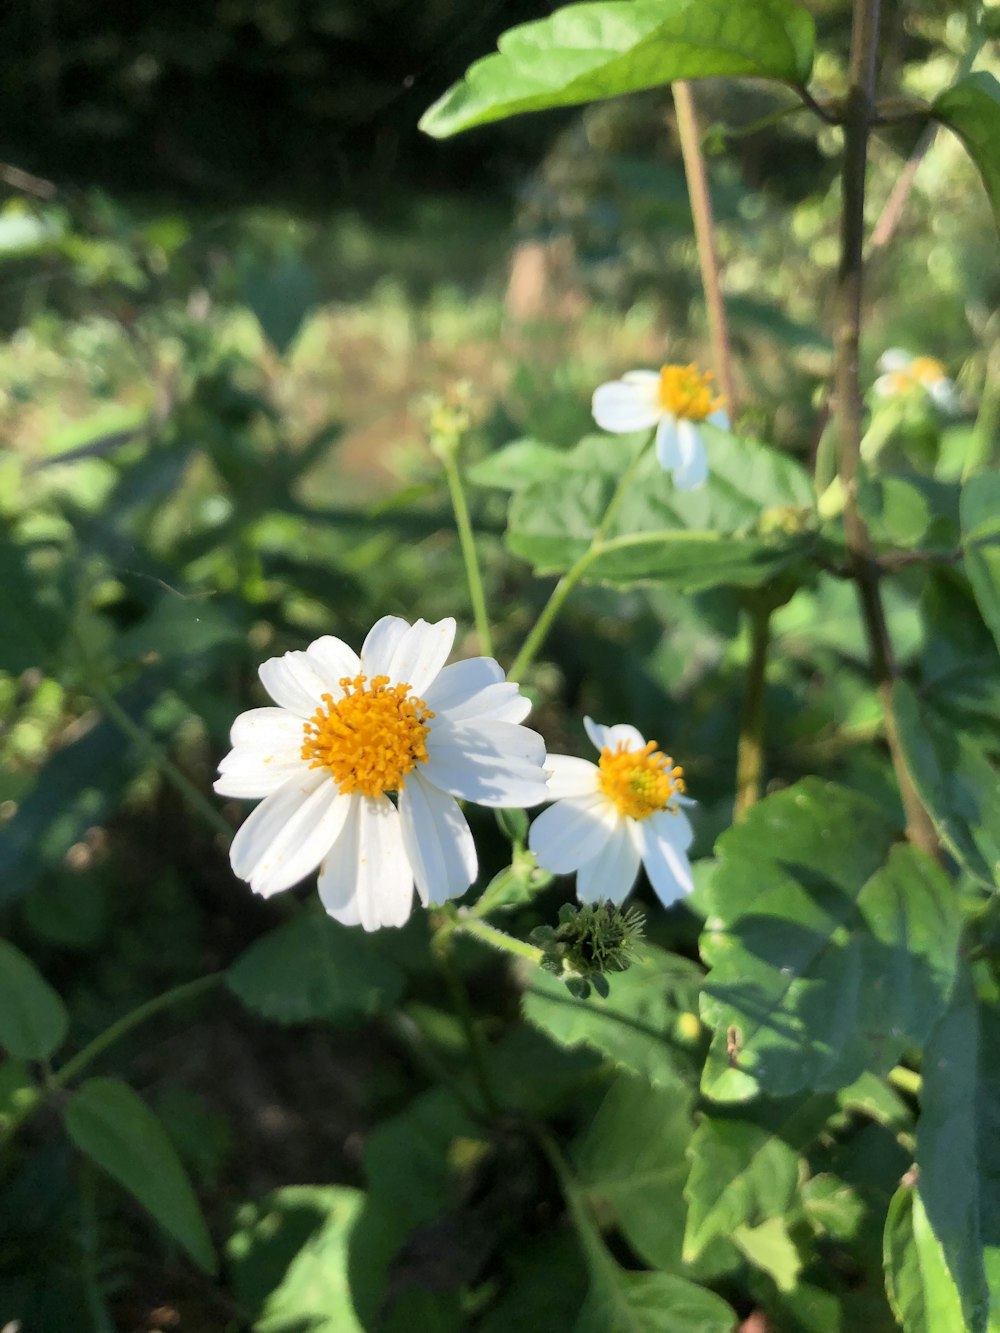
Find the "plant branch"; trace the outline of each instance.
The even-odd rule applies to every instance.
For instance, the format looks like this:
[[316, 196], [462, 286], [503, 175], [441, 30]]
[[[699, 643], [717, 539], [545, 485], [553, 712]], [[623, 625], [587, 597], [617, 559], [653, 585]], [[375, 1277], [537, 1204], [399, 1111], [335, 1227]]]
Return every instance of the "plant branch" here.
[[751, 649], [737, 750], [736, 789], [733, 821], [739, 821], [761, 798], [765, 768], [764, 738], [766, 714], [765, 705], [765, 680], [770, 633], [771, 604], [759, 597], [749, 607]]
[[672, 85], [678, 132], [690, 200], [716, 373], [731, 417], [735, 416], [736, 402], [728, 326], [721, 284], [721, 270], [716, 242], [712, 207], [704, 156], [702, 152], [694, 98], [690, 84], [680, 80]]

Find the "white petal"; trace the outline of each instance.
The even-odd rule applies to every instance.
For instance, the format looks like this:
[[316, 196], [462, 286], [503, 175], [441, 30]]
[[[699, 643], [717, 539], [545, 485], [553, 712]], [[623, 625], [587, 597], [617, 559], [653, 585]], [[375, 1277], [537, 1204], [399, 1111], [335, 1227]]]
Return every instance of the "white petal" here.
[[621, 378], [622, 382], [632, 385], [642, 385], [650, 389], [654, 389], [658, 386], [661, 376], [659, 371], [647, 369], [640, 369], [624, 373]]
[[706, 419], [708, 423], [722, 430], [729, 431], [731, 428], [731, 421], [728, 412], [722, 408], [710, 413]]
[[599, 854], [579, 868], [577, 875], [577, 895], [581, 901], [595, 903], [609, 900], [616, 904], [622, 903], [634, 885], [640, 865], [640, 854], [630, 833], [627, 820], [622, 819]]
[[409, 776], [398, 798], [404, 846], [416, 881], [417, 890], [423, 904], [440, 903], [463, 894], [476, 878], [478, 863], [474, 842], [465, 817], [454, 798], [430, 785], [417, 772]]
[[948, 378], [942, 378], [934, 381], [926, 387], [930, 395], [937, 406], [948, 412], [956, 412], [959, 408], [959, 399], [953, 381]]
[[530, 700], [521, 695], [516, 684], [504, 681], [503, 671], [493, 659], [478, 657], [445, 666], [422, 697], [439, 718], [451, 722], [481, 719], [515, 722], [521, 722], [530, 711]]
[[599, 790], [597, 779], [599, 771], [598, 766], [587, 760], [565, 755], [551, 754], [545, 758], [545, 770], [548, 775], [547, 784], [549, 799], [556, 800], [590, 795]]
[[879, 398], [890, 398], [899, 393], [898, 372], [891, 372], [878, 377], [873, 384], [873, 391]]
[[885, 351], [877, 363], [877, 368], [882, 371], [887, 372], [905, 371], [912, 364], [913, 358], [911, 354], [900, 348], [892, 348]]
[[262, 707], [250, 710], [238, 715], [232, 725], [230, 739], [234, 749], [245, 747], [253, 749], [268, 750], [283, 754], [298, 753], [301, 749], [304, 734], [302, 719], [283, 708]]
[[419, 619], [401, 636], [394, 649], [387, 672], [392, 682], [404, 682], [409, 684], [414, 695], [421, 697], [443, 667], [452, 649], [456, 630], [456, 621], [449, 617], [432, 624]]
[[360, 657], [348, 645], [338, 638], [327, 634], [312, 642], [306, 652], [319, 673], [329, 682], [328, 687], [335, 697], [339, 697], [343, 692], [339, 687], [339, 682], [346, 677], [355, 678], [361, 671]]
[[655, 452], [660, 466], [670, 472], [681, 464], [681, 457], [676, 418], [671, 414], [667, 414], [662, 419], [657, 428], [655, 442]]
[[434, 719], [427, 740], [428, 761], [422, 770], [423, 777], [437, 787], [455, 796], [487, 806], [515, 808], [537, 804], [547, 799], [543, 766], [545, 752], [542, 738], [528, 728], [507, 722], [488, 720], [454, 723]]
[[230, 848], [231, 865], [237, 876], [248, 881], [255, 892], [268, 896], [290, 887], [314, 870], [340, 835], [351, 799], [341, 795], [326, 770], [311, 770], [292, 778], [261, 802], [237, 831]]
[[627, 749], [642, 749], [647, 741], [636, 728], [628, 724], [618, 724], [609, 727], [595, 722], [588, 717], [584, 717], [584, 726], [588, 736], [598, 750], [606, 748], [614, 749], [620, 743]]
[[595, 390], [592, 400], [592, 413], [598, 426], [613, 433], [629, 433], [654, 426], [663, 412], [658, 400], [656, 384], [658, 377], [654, 376], [651, 380], [643, 379], [637, 382], [633, 379], [610, 382], [600, 386]]
[[318, 882], [319, 895], [328, 913], [345, 925], [361, 924], [368, 931], [384, 926], [400, 926], [409, 918], [413, 895], [413, 874], [403, 843], [399, 814], [388, 798], [355, 797], [350, 799], [351, 808], [341, 836], [322, 865]]
[[407, 621], [399, 617], [385, 615], [371, 629], [365, 639], [361, 652], [362, 670], [370, 679], [378, 675], [389, 675], [389, 669], [395, 649], [411, 626]]
[[[240, 716], [233, 728], [234, 734], [253, 736], [255, 740], [236, 745], [219, 763], [220, 776], [213, 785], [218, 794], [229, 797], [260, 798], [269, 795], [294, 776], [308, 772], [308, 766], [300, 757], [302, 721], [281, 709], [260, 709]], [[290, 737], [283, 727], [271, 727], [271, 719], [265, 719], [262, 725], [252, 716], [256, 714], [274, 714], [279, 719], [288, 719], [294, 726]]]
[[680, 465], [674, 469], [673, 476], [674, 484], [678, 490], [691, 490], [703, 485], [708, 475], [708, 462], [700, 431], [693, 422], [682, 420], [678, 422], [678, 440], [681, 457]]
[[534, 820], [529, 831], [529, 848], [536, 856], [540, 865], [554, 873], [570, 873], [600, 854], [621, 818], [616, 809], [600, 792], [588, 797], [557, 802]]
[[641, 821], [630, 821], [630, 829], [653, 887], [665, 907], [694, 890], [689, 862], [685, 853], [693, 837], [689, 822], [683, 813], [661, 812]]
[[280, 657], [268, 659], [259, 668], [259, 676], [270, 697], [283, 708], [287, 709], [301, 718], [309, 718], [316, 712], [322, 701], [322, 695], [330, 690], [330, 683], [317, 669], [306, 653], [300, 651], [287, 653]]

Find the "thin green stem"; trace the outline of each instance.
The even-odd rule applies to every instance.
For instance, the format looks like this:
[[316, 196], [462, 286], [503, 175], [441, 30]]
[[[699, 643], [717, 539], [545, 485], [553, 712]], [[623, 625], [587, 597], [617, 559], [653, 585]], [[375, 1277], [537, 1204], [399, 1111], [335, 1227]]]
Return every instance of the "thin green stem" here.
[[973, 434], [973, 441], [964, 466], [962, 478], [963, 484], [975, 473], [996, 468], [1000, 463], [1000, 339], [996, 340], [987, 353], [986, 373], [982, 396]]
[[617, 1264], [605, 1245], [599, 1229], [591, 1214], [586, 1200], [560, 1148], [546, 1127], [537, 1123], [533, 1128], [534, 1136], [549, 1162], [558, 1181], [567, 1206], [574, 1229], [593, 1273], [600, 1275], [616, 1275]]
[[592, 536], [589, 548], [559, 580], [531, 630], [525, 639], [508, 672], [508, 679], [520, 680], [535, 658], [570, 594], [597, 556], [628, 539], [624, 537], [609, 542], [605, 538], [605, 532], [616, 515], [629, 486], [648, 447], [648, 442], [639, 451], [621, 475], [602, 517]]
[[486, 656], [493, 657], [492, 631], [471, 521], [455, 449], [447, 448], [440, 451], [449, 488], [473, 611], [474, 621], [481, 651]]
[[100, 682], [88, 681], [88, 689], [107, 718], [151, 759], [167, 781], [172, 785], [195, 812], [216, 832], [231, 840], [233, 831], [221, 813], [185, 775], [147, 731], [132, 719], [112, 695]]
[[737, 749], [736, 792], [733, 821], [739, 821], [761, 799], [765, 768], [765, 680], [770, 633], [771, 604], [762, 599], [753, 603], [749, 609], [751, 647]]
[[477, 939], [495, 949], [529, 961], [537, 965], [541, 963], [543, 952], [540, 948], [516, 938], [478, 918], [459, 912], [446, 923], [445, 931], [463, 933]]
[[182, 984], [158, 995], [138, 1006], [114, 1022], [53, 1074], [39, 1091], [35, 1100], [7, 1122], [0, 1134], [0, 1142], [10, 1140], [16, 1131], [56, 1092], [65, 1087], [83, 1072], [102, 1054], [130, 1031], [160, 1012], [199, 995], [220, 983], [226, 975], [220, 971]]

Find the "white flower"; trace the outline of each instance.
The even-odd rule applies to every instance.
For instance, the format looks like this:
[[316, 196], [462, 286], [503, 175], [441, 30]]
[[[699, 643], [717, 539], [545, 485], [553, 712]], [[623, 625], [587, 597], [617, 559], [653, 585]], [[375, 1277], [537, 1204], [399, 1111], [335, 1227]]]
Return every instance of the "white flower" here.
[[405, 923], [411, 910], [414, 881], [423, 904], [462, 895], [477, 876], [477, 857], [470, 830], [455, 797], [494, 807], [527, 807], [546, 799], [543, 740], [521, 724], [531, 706], [492, 658], [475, 658], [445, 666], [456, 632], [453, 618], [432, 624], [386, 616], [368, 633], [359, 656], [340, 639], [324, 635], [304, 650], [269, 659], [258, 669], [264, 686], [278, 706], [253, 709], [237, 717], [214, 790], [225, 797], [264, 798], [235, 834], [229, 855], [234, 872], [265, 898], [292, 886], [319, 866], [318, 891], [328, 913], [346, 925], [361, 924], [366, 930]]
[[540, 865], [554, 873], [577, 873], [577, 893], [582, 902], [623, 901], [634, 884], [641, 861], [657, 894], [666, 906], [694, 888], [686, 852], [694, 836], [682, 806], [695, 804], [684, 795], [683, 771], [630, 725], [602, 726], [585, 717], [586, 732], [600, 753], [599, 764], [565, 755], [549, 755], [544, 763], [549, 776], [549, 796], [557, 802], [535, 819], [529, 833], [529, 845]]
[[600, 427], [613, 433], [628, 433], [656, 427], [656, 455], [662, 467], [673, 474], [674, 485], [682, 491], [700, 487], [708, 476], [708, 463], [700, 426], [704, 422], [728, 431], [730, 422], [723, 405], [725, 400], [713, 392], [711, 373], [701, 373], [695, 365], [682, 366], [664, 365], [660, 371], [638, 370], [626, 373], [621, 380], [601, 384], [594, 393], [592, 403], [593, 416]]
[[892, 398], [917, 392], [927, 393], [940, 409], [950, 412], [958, 410], [958, 396], [953, 381], [946, 375], [944, 366], [937, 359], [927, 356], [913, 356], [902, 349], [895, 348], [885, 351], [878, 363], [878, 369], [883, 372], [876, 380], [873, 387], [876, 394], [883, 398]]

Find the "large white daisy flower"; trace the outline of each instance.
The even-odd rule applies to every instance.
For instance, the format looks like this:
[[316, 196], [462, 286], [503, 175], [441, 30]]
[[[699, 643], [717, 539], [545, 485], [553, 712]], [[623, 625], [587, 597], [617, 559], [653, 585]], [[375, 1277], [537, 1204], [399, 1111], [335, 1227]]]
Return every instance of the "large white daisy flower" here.
[[670, 364], [662, 367], [660, 371], [640, 370], [628, 372], [619, 380], [603, 384], [595, 390], [592, 401], [593, 416], [600, 427], [613, 433], [628, 433], [656, 427], [656, 456], [663, 468], [673, 474], [674, 485], [682, 491], [700, 487], [708, 476], [708, 461], [700, 427], [703, 421], [728, 431], [730, 423], [722, 397], [713, 392], [711, 373], [701, 373], [695, 364], [685, 366]]
[[267, 660], [258, 670], [265, 689], [278, 706], [253, 709], [237, 717], [214, 790], [225, 797], [264, 798], [235, 834], [229, 854], [234, 872], [265, 898], [290, 887], [319, 867], [318, 891], [328, 913], [346, 925], [361, 924], [366, 930], [405, 923], [411, 910], [414, 882], [424, 905], [462, 895], [477, 876], [477, 857], [471, 833], [456, 798], [496, 807], [528, 807], [546, 799], [543, 740], [521, 724], [531, 706], [494, 660], [480, 657], [445, 666], [457, 627], [450, 617], [433, 624], [386, 616], [372, 627], [359, 655], [335, 636], [322, 636], [303, 650]]
[[914, 356], [898, 347], [886, 351], [879, 360], [878, 369], [883, 373], [876, 379], [873, 387], [877, 396], [884, 398], [893, 398], [915, 393], [926, 393], [937, 406], [947, 412], [958, 411], [959, 403], [958, 396], [954, 383], [947, 375], [943, 364], [934, 358], [923, 355]]
[[634, 885], [641, 861], [662, 904], [669, 905], [694, 888], [686, 852], [694, 835], [682, 807], [696, 803], [686, 796], [682, 769], [630, 725], [603, 726], [585, 717], [586, 732], [600, 753], [599, 763], [564, 755], [547, 755], [549, 797], [557, 802], [532, 822], [528, 844], [541, 866], [554, 873], [577, 873], [577, 894], [583, 902], [622, 902]]

